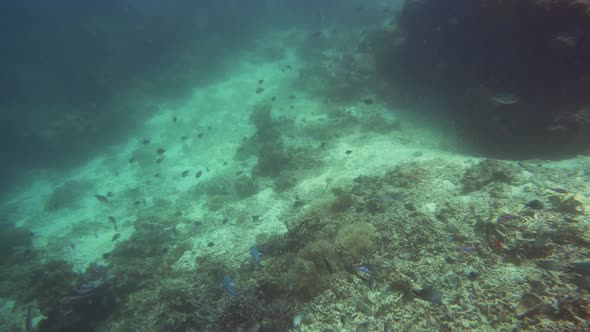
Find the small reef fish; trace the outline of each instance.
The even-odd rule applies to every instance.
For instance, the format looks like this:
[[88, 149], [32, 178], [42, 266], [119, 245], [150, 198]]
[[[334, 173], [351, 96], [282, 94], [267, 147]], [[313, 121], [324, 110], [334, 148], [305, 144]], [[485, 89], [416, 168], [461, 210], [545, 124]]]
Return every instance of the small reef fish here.
[[97, 194], [94, 195], [97, 200], [102, 203], [108, 203], [109, 201], [107, 197], [103, 195]]
[[27, 313], [25, 323], [25, 331], [28, 332], [33, 332], [33, 313], [32, 315], [33, 309], [33, 305], [28, 305], [27, 308]]
[[526, 203], [524, 203], [525, 207], [535, 209], [540, 210], [544, 208], [544, 203], [539, 200], [533, 200]]
[[355, 267], [355, 269], [361, 272], [366, 273], [370, 273], [368, 274], [372, 273], [370, 269], [368, 267], [364, 266], [358, 266], [360, 267]]
[[442, 302], [442, 293], [438, 290], [432, 287], [428, 286], [419, 290], [412, 290], [413, 293], [419, 298], [425, 301], [426, 301], [430, 302], [434, 304], [438, 304]]
[[504, 215], [500, 215], [497, 220], [510, 220], [514, 218], [515, 217], [509, 214], [502, 214]]
[[559, 271], [561, 270], [561, 266], [559, 262], [556, 260], [543, 260], [536, 262], [537, 266], [545, 270], [552, 271]]
[[78, 285], [80, 286], [72, 290], [73, 293], [79, 296], [84, 296], [88, 295], [96, 290], [96, 289], [104, 284], [104, 281], [100, 280], [95, 280], [97, 281], [92, 281], [84, 284]]
[[260, 265], [260, 258], [261, 254], [260, 254], [255, 246], [251, 246], [253, 247], [250, 247], [250, 255], [252, 256], [252, 260], [256, 267]]
[[518, 103], [519, 99], [517, 95], [507, 92], [500, 92], [493, 94], [489, 99], [493, 104], [498, 105], [512, 105]]
[[203, 172], [204, 171], [200, 170], [195, 173], [195, 178], [200, 178], [202, 176]]
[[158, 150], [156, 151], [158, 155], [162, 155], [167, 151], [163, 148], [158, 148], [160, 149], [156, 149]]
[[108, 218], [111, 223], [113, 224], [115, 232], [116, 231], [118, 231], [116, 220], [113, 216], [109, 216]]
[[467, 252], [471, 252], [475, 250], [475, 248], [470, 246], [459, 246], [457, 249], [461, 251]]
[[581, 275], [581, 276], [590, 277], [590, 261], [585, 261], [587, 262], [581, 262], [573, 263], [570, 265], [564, 267], [567, 272], [574, 273]]
[[333, 270], [331, 265], [328, 259], [324, 256], [322, 256], [323, 258], [324, 264], [326, 268], [330, 274], [333, 274]]
[[233, 297], [237, 297], [237, 293], [235, 289], [235, 286], [231, 280], [228, 274], [225, 274], [223, 277], [223, 285], [225, 290]]

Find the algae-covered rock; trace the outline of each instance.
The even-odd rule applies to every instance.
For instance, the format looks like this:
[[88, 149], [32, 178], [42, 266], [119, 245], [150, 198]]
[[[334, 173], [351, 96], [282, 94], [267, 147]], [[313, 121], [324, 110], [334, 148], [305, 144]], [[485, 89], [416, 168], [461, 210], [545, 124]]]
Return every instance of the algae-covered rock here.
[[554, 195], [548, 198], [551, 204], [552, 204], [553, 208], [563, 213], [572, 214], [583, 214], [585, 211], [584, 201], [588, 199], [580, 194], [566, 194], [564, 195]]
[[336, 272], [338, 267], [337, 263], [337, 259], [333, 245], [328, 241], [324, 239], [320, 239], [309, 243], [300, 251], [295, 261], [290, 270], [290, 274], [295, 286], [302, 291], [304, 295], [312, 295], [324, 289], [328, 284], [328, 280], [329, 276]]
[[464, 192], [467, 193], [480, 190], [489, 185], [495, 183], [500, 183], [511, 184], [517, 181], [518, 179], [519, 172], [507, 162], [491, 159], [486, 159], [466, 170], [462, 183], [463, 181]]

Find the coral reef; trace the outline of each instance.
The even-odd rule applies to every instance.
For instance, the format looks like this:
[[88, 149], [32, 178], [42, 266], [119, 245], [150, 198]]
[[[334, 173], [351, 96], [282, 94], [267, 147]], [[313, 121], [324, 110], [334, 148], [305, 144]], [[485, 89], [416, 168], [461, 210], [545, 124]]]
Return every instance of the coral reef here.
[[467, 193], [483, 189], [485, 187], [491, 184], [513, 184], [518, 180], [520, 172], [514, 167], [507, 162], [493, 159], [485, 159], [468, 169], [467, 169], [463, 178], [463, 184], [464, 192]]
[[354, 200], [353, 195], [342, 188], [334, 188], [330, 191], [335, 195], [335, 199], [330, 203], [330, 209], [337, 213], [346, 211], [349, 208], [354, 204]]
[[341, 255], [343, 260], [348, 264], [360, 264], [369, 259], [376, 250], [376, 246], [377, 234], [374, 226], [366, 222], [357, 222], [343, 227], [338, 231], [335, 242], [335, 245], [339, 254]]
[[261, 144], [258, 153], [258, 161], [253, 171], [256, 174], [261, 176], [278, 177], [284, 171], [290, 167], [292, 160], [292, 158], [287, 151], [281, 142], [275, 143], [267, 143]]
[[326, 288], [329, 284], [330, 275], [338, 271], [339, 267], [335, 250], [333, 245], [327, 239], [319, 239], [321, 240], [312, 241], [306, 244], [304, 248], [300, 250], [294, 263], [290, 269], [290, 277], [295, 284], [296, 288], [295, 290], [298, 297], [306, 298], [317, 294]]

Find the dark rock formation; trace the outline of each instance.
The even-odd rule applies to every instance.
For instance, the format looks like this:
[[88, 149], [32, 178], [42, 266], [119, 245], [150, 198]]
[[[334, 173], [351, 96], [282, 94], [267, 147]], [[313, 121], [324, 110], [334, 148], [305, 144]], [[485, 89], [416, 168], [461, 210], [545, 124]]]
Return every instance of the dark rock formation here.
[[588, 150], [590, 139], [590, 3], [572, 0], [543, 1], [539, 0], [504, 1], [500, 0], [423, 0], [419, 1], [407, 1], [400, 15], [398, 28], [394, 31], [377, 33], [374, 40], [377, 68], [393, 83], [395, 98], [414, 111], [434, 110], [449, 118], [476, 152], [496, 156], [517, 158], [538, 157], [560, 157]]

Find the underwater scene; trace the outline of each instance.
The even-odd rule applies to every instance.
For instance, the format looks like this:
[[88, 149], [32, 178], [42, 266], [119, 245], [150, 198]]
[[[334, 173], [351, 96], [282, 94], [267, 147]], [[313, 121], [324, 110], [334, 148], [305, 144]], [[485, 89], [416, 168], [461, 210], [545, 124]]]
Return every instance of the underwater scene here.
[[0, 4], [0, 87], [0, 148], [0, 332], [210, 332], [590, 331], [590, 1], [576, 0], [99, 0], [5, 1]]

